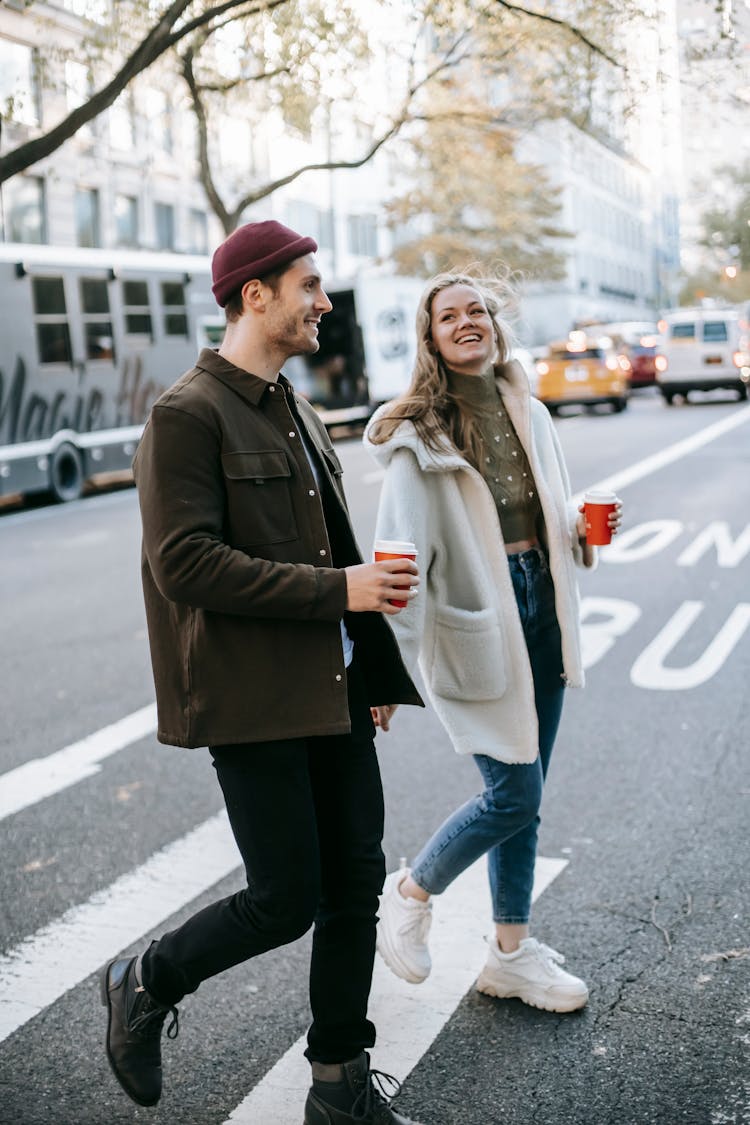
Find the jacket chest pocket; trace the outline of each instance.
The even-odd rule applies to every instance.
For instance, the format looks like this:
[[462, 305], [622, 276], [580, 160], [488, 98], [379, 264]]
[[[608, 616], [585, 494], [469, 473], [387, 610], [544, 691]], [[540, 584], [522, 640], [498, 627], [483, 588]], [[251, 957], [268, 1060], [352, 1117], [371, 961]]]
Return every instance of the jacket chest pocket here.
[[281, 450], [222, 453], [222, 464], [227, 495], [227, 508], [228, 534], [233, 545], [245, 547], [280, 543], [298, 538], [292, 494], [292, 472], [287, 455], [282, 449]]

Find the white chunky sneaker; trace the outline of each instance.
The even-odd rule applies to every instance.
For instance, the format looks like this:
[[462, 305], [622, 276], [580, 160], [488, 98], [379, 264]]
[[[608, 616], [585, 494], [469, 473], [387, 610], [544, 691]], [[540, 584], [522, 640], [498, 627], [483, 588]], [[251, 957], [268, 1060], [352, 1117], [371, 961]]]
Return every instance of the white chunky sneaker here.
[[424, 982], [431, 970], [431, 960], [427, 942], [432, 918], [432, 904], [412, 898], [404, 898], [399, 891], [400, 883], [410, 874], [410, 869], [402, 867], [386, 878], [380, 903], [377, 931], [377, 949], [386, 964], [399, 977], [413, 984]]
[[494, 937], [490, 942], [487, 962], [479, 976], [476, 987], [480, 992], [499, 998], [518, 998], [529, 1005], [550, 1011], [567, 1012], [582, 1008], [588, 1000], [588, 989], [585, 982], [561, 968], [564, 958], [560, 953], [532, 938], [522, 939], [518, 950], [508, 954], [502, 954]]

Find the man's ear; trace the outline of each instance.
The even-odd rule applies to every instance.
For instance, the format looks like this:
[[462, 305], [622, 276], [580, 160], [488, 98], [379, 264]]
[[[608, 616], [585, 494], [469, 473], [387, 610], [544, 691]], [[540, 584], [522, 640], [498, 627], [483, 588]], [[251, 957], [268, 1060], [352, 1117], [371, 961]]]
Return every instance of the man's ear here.
[[243, 308], [252, 310], [256, 312], [265, 312], [266, 300], [260, 279], [250, 279], [241, 289], [243, 304]]

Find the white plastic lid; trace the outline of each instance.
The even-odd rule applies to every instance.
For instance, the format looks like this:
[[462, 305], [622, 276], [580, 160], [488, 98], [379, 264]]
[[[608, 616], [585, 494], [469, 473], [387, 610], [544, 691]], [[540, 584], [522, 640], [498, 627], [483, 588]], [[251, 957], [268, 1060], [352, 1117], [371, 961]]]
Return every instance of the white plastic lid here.
[[604, 490], [595, 490], [587, 490], [584, 496], [584, 503], [599, 504], [608, 504], [617, 503], [618, 497], [614, 491]]
[[414, 542], [377, 539], [374, 544], [374, 550], [377, 551], [390, 554], [417, 554], [416, 548]]

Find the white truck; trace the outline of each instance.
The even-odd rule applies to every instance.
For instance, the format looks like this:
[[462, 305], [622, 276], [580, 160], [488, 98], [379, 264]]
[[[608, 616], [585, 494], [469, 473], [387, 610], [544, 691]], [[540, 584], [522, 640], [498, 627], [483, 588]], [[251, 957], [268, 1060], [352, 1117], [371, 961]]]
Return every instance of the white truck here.
[[660, 335], [657, 355], [655, 360], [657, 385], [665, 402], [670, 406], [677, 395], [687, 398], [690, 392], [726, 389], [735, 391], [740, 399], [747, 399], [750, 382], [750, 327], [746, 310], [735, 307], [676, 308], [663, 314], [658, 325]]
[[[284, 364], [284, 371], [299, 392], [316, 407], [325, 425], [333, 430], [364, 425], [377, 406], [401, 393], [408, 386], [413, 368], [416, 348], [415, 313], [425, 283], [418, 279], [393, 275], [363, 275], [350, 281], [327, 283], [324, 277], [324, 286], [334, 308], [322, 318], [319, 330], [319, 351], [313, 355], [292, 357]], [[220, 343], [224, 328], [223, 317], [203, 317], [198, 324], [199, 345], [215, 347]]]

